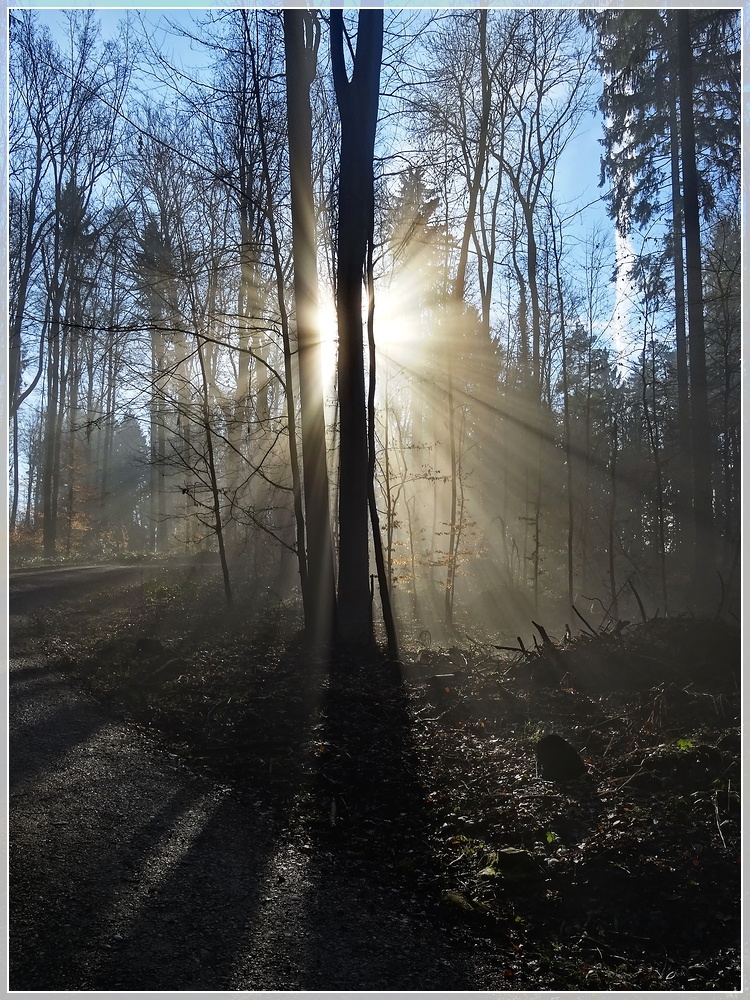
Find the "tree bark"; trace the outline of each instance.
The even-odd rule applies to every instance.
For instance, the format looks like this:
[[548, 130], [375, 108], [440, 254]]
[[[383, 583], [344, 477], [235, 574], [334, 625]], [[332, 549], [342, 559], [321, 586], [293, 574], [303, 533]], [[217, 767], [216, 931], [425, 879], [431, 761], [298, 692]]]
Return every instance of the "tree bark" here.
[[359, 11], [357, 44], [351, 81], [347, 76], [344, 57], [344, 29], [342, 9], [332, 9], [330, 22], [333, 77], [341, 124], [341, 141], [337, 259], [337, 313], [339, 337], [340, 458], [338, 620], [340, 639], [362, 645], [372, 641], [372, 617], [369, 584], [368, 503], [368, 452], [365, 395], [362, 310], [362, 288], [368, 239], [374, 214], [373, 156], [378, 109], [383, 30], [383, 10], [363, 10]]
[[318, 313], [318, 282], [312, 173], [312, 121], [309, 88], [315, 75], [320, 31], [317, 16], [306, 11], [287, 9], [284, 13], [284, 30], [292, 224], [292, 244], [300, 390], [300, 413], [307, 552], [308, 589], [305, 598], [305, 629], [315, 645], [325, 644], [332, 637], [335, 618], [335, 583], [330, 518], [320, 331]]
[[693, 481], [694, 545], [694, 580], [703, 586], [715, 563], [711, 468], [711, 433], [708, 403], [702, 277], [701, 244], [693, 97], [693, 56], [691, 32], [691, 11], [679, 9], [676, 13], [682, 162], [689, 336]]
[[202, 339], [199, 334], [196, 338], [197, 350], [202, 387], [202, 412], [207, 452], [207, 468], [211, 490], [214, 521], [214, 528], [217, 538], [226, 601], [227, 607], [231, 607], [233, 602], [233, 596], [224, 541], [224, 535], [218, 479], [213, 447], [213, 435], [209, 402], [209, 389], [204, 356]]
[[456, 277], [453, 285], [451, 318], [454, 324], [450, 330], [447, 348], [447, 397], [451, 482], [448, 560], [445, 588], [445, 607], [446, 629], [453, 630], [454, 591], [458, 553], [459, 526], [457, 522], [458, 502], [458, 458], [457, 454], [454, 407], [452, 339], [460, 340], [460, 325], [463, 321], [465, 287], [469, 245], [474, 226], [475, 213], [487, 157], [489, 118], [491, 107], [491, 95], [487, 54], [487, 10], [482, 8], [479, 12], [478, 29], [482, 104], [475, 170], [469, 187], [469, 201], [459, 254]]
[[305, 540], [305, 526], [302, 505], [302, 490], [298, 460], [294, 391], [288, 316], [284, 291], [284, 277], [275, 219], [275, 210], [265, 129], [263, 122], [259, 75], [247, 19], [247, 11], [242, 12], [245, 35], [245, 44], [250, 54], [261, 152], [262, 171], [266, 190], [266, 213], [269, 225], [275, 269], [278, 303], [281, 322], [285, 379], [285, 388], [294, 514], [296, 530], [296, 551], [303, 601], [307, 601], [309, 586]]
[[[381, 538], [375, 491], [375, 467], [376, 461], [375, 438], [376, 351], [374, 329], [374, 309], [373, 234], [371, 230], [367, 254], [368, 328], [369, 364], [368, 406], [368, 499], [381, 604], [386, 631], [388, 660], [397, 664], [399, 657], [398, 640], [390, 593], [390, 574], [386, 569]], [[390, 521], [390, 496], [388, 492], [388, 512]]]
[[617, 486], [618, 425], [616, 416], [612, 417], [612, 437], [610, 467], [610, 497], [608, 523], [608, 561], [611, 603], [610, 604], [610, 612], [615, 620], [619, 620], [618, 593], [616, 586], [615, 567], [615, 555], [614, 551], [616, 532]]
[[44, 446], [42, 481], [43, 537], [43, 550], [45, 558], [54, 558], [56, 551], [57, 523], [57, 512], [54, 500], [54, 484], [56, 476], [55, 459], [59, 434], [58, 419], [59, 397], [60, 323], [60, 306], [57, 301], [59, 294], [56, 290], [53, 294], [52, 316], [49, 326], [49, 338], [47, 368], [47, 396], [45, 426], [43, 438]]
[[673, 68], [670, 101], [670, 160], [675, 311], [675, 327], [678, 409], [678, 452], [676, 464], [677, 496], [677, 522], [676, 526], [679, 552], [685, 553], [692, 533], [690, 522], [690, 466], [691, 442], [688, 352], [685, 310], [685, 280], [682, 225], [683, 214], [680, 184], [680, 134], [678, 118], [678, 72], [676, 50], [670, 60]]

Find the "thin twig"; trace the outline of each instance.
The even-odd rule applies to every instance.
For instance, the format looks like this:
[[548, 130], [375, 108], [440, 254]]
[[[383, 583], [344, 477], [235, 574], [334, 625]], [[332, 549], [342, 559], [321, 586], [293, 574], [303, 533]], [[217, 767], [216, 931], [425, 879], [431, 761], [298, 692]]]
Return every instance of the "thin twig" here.
[[717, 828], [725, 850], [727, 850], [727, 846], [721, 827], [720, 815], [718, 805], [718, 792], [714, 791], [712, 798], [717, 826]]

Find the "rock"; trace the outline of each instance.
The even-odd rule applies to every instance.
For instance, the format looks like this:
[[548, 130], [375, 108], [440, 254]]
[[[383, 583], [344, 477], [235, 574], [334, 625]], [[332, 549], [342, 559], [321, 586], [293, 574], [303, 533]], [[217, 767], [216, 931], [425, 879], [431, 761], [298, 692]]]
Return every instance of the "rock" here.
[[535, 745], [535, 750], [539, 772], [544, 779], [558, 781], [564, 781], [576, 778], [587, 772], [582, 759], [575, 749], [559, 735], [551, 734], [538, 740]]

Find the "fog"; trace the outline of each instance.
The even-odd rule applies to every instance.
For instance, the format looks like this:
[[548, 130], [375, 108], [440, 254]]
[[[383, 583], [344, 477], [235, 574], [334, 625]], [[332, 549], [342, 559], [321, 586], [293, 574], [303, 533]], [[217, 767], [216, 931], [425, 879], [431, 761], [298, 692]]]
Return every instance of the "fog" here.
[[[632, 187], [659, 203], [649, 217], [631, 208], [626, 234], [619, 199], [630, 162], [617, 165], [618, 140], [603, 116], [604, 61], [613, 59], [603, 25], [585, 28], [574, 11], [387, 12], [374, 104], [377, 112], [367, 264], [359, 273], [361, 346], [343, 324], [342, 237], [355, 222], [342, 208], [342, 100], [332, 73], [333, 32], [326, 17], [308, 23], [321, 33], [309, 82], [311, 209], [303, 226], [292, 201], [284, 32], [281, 12], [195, 12], [150, 47], [142, 24], [132, 17], [100, 29], [95, 12], [12, 12], [10, 39], [10, 562], [204, 556], [207, 574], [219, 560], [228, 601], [236, 587], [259, 587], [299, 607], [320, 521], [312, 523], [307, 494], [321, 487], [305, 464], [307, 419], [322, 433], [332, 565], [339, 568], [342, 520], [353, 515], [341, 493], [359, 473], [338, 450], [349, 423], [350, 364], [361, 369], [354, 408], [368, 424], [377, 527], [360, 574], [370, 578], [375, 635], [381, 636], [382, 593], [391, 595], [400, 639], [414, 645], [530, 642], [534, 620], [558, 635], [584, 618], [599, 627], [659, 613], [739, 611], [740, 495], [740, 271], [738, 133], [729, 87], [724, 108], [706, 108], [695, 98], [696, 119], [726, 132], [723, 162], [698, 132], [697, 161], [703, 178], [701, 283], [706, 375], [699, 379], [696, 315], [692, 315], [689, 400], [681, 275], [674, 264], [670, 177], [650, 159], [632, 173]], [[311, 233], [316, 304], [302, 362], [299, 226]], [[344, 18], [348, 73], [353, 77], [359, 20], [353, 11]], [[639, 150], [664, 150], [670, 141], [667, 124], [657, 135], [629, 135]], [[320, 412], [301, 401], [305, 384], [319, 386]], [[610, 157], [599, 196], [598, 136]], [[722, 73], [706, 41], [701, 73]], [[382, 544], [383, 570], [378, 581], [375, 537]]]

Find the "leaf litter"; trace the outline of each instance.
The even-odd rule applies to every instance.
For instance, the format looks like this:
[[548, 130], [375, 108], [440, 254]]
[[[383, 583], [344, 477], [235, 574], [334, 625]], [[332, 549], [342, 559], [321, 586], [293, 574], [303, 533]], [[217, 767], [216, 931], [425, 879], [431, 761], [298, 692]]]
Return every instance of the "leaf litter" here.
[[[472, 642], [468, 648], [438, 649], [407, 643], [397, 672], [377, 649], [312, 657], [303, 637], [298, 609], [258, 590], [227, 612], [210, 586], [187, 581], [76, 601], [37, 617], [33, 643], [113, 711], [159, 735], [170, 749], [264, 800], [273, 809], [277, 828], [307, 844], [334, 847], [346, 863], [368, 866], [374, 883], [408, 890], [463, 948], [495, 948], [510, 989], [737, 990], [740, 985], [740, 632], [733, 623], [667, 617], [549, 640], [515, 650]], [[550, 780], [540, 766], [540, 747], [552, 735], [583, 763], [574, 778]]]

